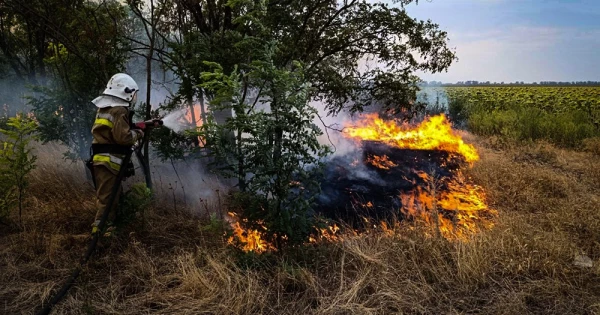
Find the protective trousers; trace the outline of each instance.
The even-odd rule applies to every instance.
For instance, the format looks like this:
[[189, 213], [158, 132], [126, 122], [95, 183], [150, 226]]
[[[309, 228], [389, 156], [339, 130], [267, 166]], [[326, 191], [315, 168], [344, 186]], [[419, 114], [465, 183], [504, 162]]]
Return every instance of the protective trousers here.
[[[113, 188], [117, 183], [118, 174], [115, 174], [104, 165], [94, 165], [94, 172], [96, 184], [97, 206], [97, 212], [94, 220], [100, 220], [104, 211], [110, 200]], [[122, 185], [110, 210], [108, 218], [108, 222], [114, 222], [117, 217], [117, 207], [120, 196], [123, 190]]]

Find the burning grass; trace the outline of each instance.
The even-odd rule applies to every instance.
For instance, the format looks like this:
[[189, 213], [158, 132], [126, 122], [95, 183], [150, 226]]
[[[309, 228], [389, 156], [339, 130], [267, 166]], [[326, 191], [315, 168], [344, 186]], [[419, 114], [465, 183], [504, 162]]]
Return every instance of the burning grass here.
[[[345, 227], [341, 229], [334, 223], [327, 223], [327, 228], [316, 228], [309, 242], [330, 241], [340, 241], [348, 237], [372, 232], [373, 227], [380, 228], [389, 234], [389, 226], [399, 225], [399, 221], [417, 221], [434, 228], [436, 233], [448, 239], [466, 240], [473, 234], [483, 229], [492, 227], [496, 211], [489, 209], [486, 203], [483, 188], [474, 184], [463, 175], [463, 168], [471, 166], [480, 158], [476, 149], [464, 141], [443, 115], [430, 117], [418, 125], [402, 124], [392, 120], [385, 121], [371, 113], [344, 129], [343, 136], [355, 140], [355, 151], [362, 152], [362, 156], [348, 155], [334, 158], [325, 165], [326, 176], [321, 186], [326, 187], [320, 194], [315, 211]], [[258, 221], [259, 229], [249, 228], [246, 220], [239, 220], [233, 212], [229, 214], [234, 232], [228, 243], [248, 252], [262, 253], [276, 248], [266, 240], [266, 227]]]
[[422, 150], [436, 150], [448, 152], [462, 156], [467, 162], [471, 163], [479, 160], [479, 156], [476, 150], [472, 145], [466, 144], [453, 128], [444, 115], [430, 117], [415, 127], [408, 124], [400, 124], [394, 121], [386, 121], [374, 114], [367, 115], [354, 126], [345, 128], [345, 134], [349, 137], [364, 141], [367, 140], [380, 141], [401, 149]]
[[[557, 149], [545, 144], [523, 147], [504, 146], [500, 150], [493, 141], [470, 138], [468, 142], [475, 143], [482, 159], [463, 174], [485, 188], [488, 204], [499, 212], [493, 228], [471, 235], [468, 242], [424, 236], [432, 230], [425, 225], [387, 226], [393, 234], [371, 233], [345, 238], [342, 242], [314, 244], [275, 255], [270, 254], [259, 256], [232, 253], [223, 234], [222, 224], [164, 206], [157, 206], [148, 210], [145, 225], [135, 224], [121, 238], [103, 242], [102, 247], [68, 296], [56, 309], [55, 314], [157, 313], [162, 314], [383, 314], [406, 313], [431, 314], [479, 313], [486, 314], [594, 314], [600, 312], [600, 215], [598, 211], [600, 176], [600, 158], [591, 154]], [[85, 246], [81, 236], [88, 232], [93, 213], [91, 189], [85, 188], [81, 178], [72, 175], [80, 166], [66, 166], [51, 161], [62, 161], [51, 155], [38, 170], [25, 214], [23, 231], [0, 226], [0, 314], [28, 313], [62, 281]], [[592, 267], [575, 266], [573, 261], [578, 254], [588, 256], [594, 262]]]
[[[487, 207], [484, 189], [462, 173], [480, 158], [475, 147], [463, 141], [462, 137], [442, 115], [430, 117], [418, 125], [402, 124], [392, 120], [385, 121], [371, 114], [345, 128], [343, 135], [355, 141], [356, 151], [362, 152], [362, 156], [348, 155], [334, 158], [326, 165], [326, 173], [318, 209], [328, 217], [348, 222], [356, 228], [364, 221], [369, 229], [373, 226], [382, 227], [398, 225], [398, 221], [419, 222], [434, 228], [438, 234], [448, 239], [466, 240], [473, 234], [492, 226], [496, 211]], [[362, 229], [349, 234], [366, 232]]]

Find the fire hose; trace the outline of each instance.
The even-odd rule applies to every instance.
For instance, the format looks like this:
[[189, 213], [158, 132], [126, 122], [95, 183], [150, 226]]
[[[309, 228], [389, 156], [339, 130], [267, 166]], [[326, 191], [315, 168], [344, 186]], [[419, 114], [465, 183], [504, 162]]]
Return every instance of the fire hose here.
[[[120, 191], [121, 185], [127, 171], [127, 167], [121, 167], [117, 176], [116, 184], [113, 186], [109, 200], [103, 212], [98, 226], [99, 232], [93, 233], [87, 248], [77, 265], [62, 286], [56, 293], [51, 300], [42, 304], [41, 309], [35, 314], [40, 315], [46, 315], [50, 313], [53, 307], [57, 304], [65, 297], [69, 290], [73, 285], [94, 252], [107, 220], [111, 209]], [[135, 152], [143, 168], [147, 167], [143, 161], [143, 156], [141, 152], [144, 142], [137, 145], [132, 146], [123, 159], [121, 165], [125, 166], [130, 163], [132, 154]], [[162, 120], [151, 120], [137, 123], [132, 128], [144, 129], [162, 126], [163, 124]]]

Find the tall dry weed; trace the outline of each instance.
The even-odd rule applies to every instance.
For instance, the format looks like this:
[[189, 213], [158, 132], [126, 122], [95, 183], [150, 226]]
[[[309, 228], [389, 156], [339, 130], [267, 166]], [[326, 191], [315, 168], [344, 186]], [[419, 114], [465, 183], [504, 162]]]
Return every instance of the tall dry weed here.
[[[592, 314], [600, 312], [600, 214], [598, 210], [600, 159], [591, 154], [558, 149], [545, 144], [522, 147], [507, 146], [500, 149], [477, 138], [470, 138], [478, 143], [482, 158], [468, 174], [486, 189], [489, 205], [500, 212], [493, 228], [475, 235], [467, 241], [450, 241], [432, 236], [430, 228], [421, 226], [401, 227], [392, 233], [348, 237], [339, 243], [311, 245], [257, 258], [231, 251], [220, 231], [204, 228], [212, 224], [201, 217], [159, 206], [149, 210], [144, 228], [132, 226], [122, 238], [103, 242], [102, 247], [65, 300], [56, 307], [55, 314], [402, 314]], [[26, 230], [2, 234], [0, 240], [0, 313], [27, 313], [48, 296], [66, 275], [86, 243], [76, 235], [87, 231], [87, 222], [93, 208], [93, 191], [86, 184], [79, 165], [65, 165], [52, 158], [43, 161], [49, 172], [39, 173], [32, 184], [35, 190], [29, 204], [37, 208], [25, 221]], [[591, 268], [576, 266], [573, 261], [577, 255], [589, 256], [595, 264]], [[72, 173], [62, 171], [65, 167], [72, 168]]]

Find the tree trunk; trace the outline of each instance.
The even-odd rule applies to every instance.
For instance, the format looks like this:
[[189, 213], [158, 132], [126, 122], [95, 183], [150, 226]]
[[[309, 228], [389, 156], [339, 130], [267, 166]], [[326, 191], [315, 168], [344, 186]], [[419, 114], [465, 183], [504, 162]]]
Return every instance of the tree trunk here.
[[245, 192], [246, 191], [246, 187], [245, 176], [246, 178], [245, 169], [245, 161], [243, 151], [243, 145], [242, 130], [238, 128], [237, 135], [237, 139], [236, 144], [237, 152], [238, 158], [237, 156], [238, 164], [238, 186], [241, 192]]
[[[19, 216], [19, 220], [21, 225], [23, 224], [22, 217], [22, 202], [23, 204], [22, 197], [22, 189], [20, 186], [18, 189], [18, 200]], [[21, 185], [20, 183], [19, 186]]]
[[200, 90], [199, 93], [200, 113], [201, 112], [202, 125], [206, 125], [207, 123], [207, 116], [204, 98], [204, 94], [203, 90]]
[[191, 117], [190, 126], [191, 128], [195, 128], [196, 126], [196, 120], [197, 122], [196, 116], [193, 99], [192, 97], [188, 96], [186, 103], [187, 103], [190, 111], [190, 115]]
[[[204, 99], [204, 94], [203, 90], [200, 90], [198, 94], [201, 122], [202, 126], [206, 126], [207, 122], [208, 124], [206, 109], [206, 105]], [[199, 143], [203, 147], [208, 150], [206, 147], [206, 139], [198, 139]]]
[[273, 162], [276, 168], [281, 158], [282, 153], [283, 135], [283, 130], [280, 125], [279, 116], [279, 111], [277, 101], [275, 98], [272, 102], [271, 108], [273, 112], [275, 120], [274, 140], [273, 149]]
[[[282, 174], [281, 163], [283, 139], [283, 130], [280, 125], [279, 106], [277, 99], [273, 98], [271, 106], [271, 109], [273, 113], [275, 121], [275, 127], [273, 131], [273, 165], [274, 169], [273, 171], [275, 178], [274, 197], [276, 200], [275, 217], [279, 220], [280, 224], [282, 223], [286, 225], [288, 224], [288, 220], [283, 220], [281, 216], [285, 215], [282, 212], [282, 201], [284, 197], [282, 193], [284, 184], [282, 180]], [[283, 245], [282, 234], [278, 232], [276, 243], [278, 250], [281, 250]], [[279, 229], [285, 229], [281, 225]]]
[[[148, 25], [145, 25], [146, 32], [149, 42], [148, 54], [146, 58], [147, 67], [146, 72], [146, 83], [147, 93], [146, 97], [145, 120], [151, 120], [151, 108], [152, 110], [151, 101], [152, 77], [152, 61], [154, 53], [156, 41], [156, 33], [154, 28], [156, 27], [154, 1], [150, 0], [150, 30], [148, 30]], [[144, 166], [143, 169], [147, 188], [151, 190], [153, 188], [150, 169], [149, 158], [149, 132], [144, 134], [143, 162]]]
[[[194, 106], [193, 97], [193, 93], [190, 91], [187, 96], [186, 98], [187, 98], [186, 102], [189, 108], [191, 116], [191, 126], [189, 127], [196, 129], [197, 123], [196, 125], [197, 120]], [[199, 139], [195, 139], [195, 144], [200, 147], [200, 143]]]
[[[152, 72], [152, 59], [154, 52], [154, 31], [152, 31], [152, 36], [150, 39], [150, 46], [147, 58], [147, 78], [146, 83], [147, 89], [146, 102], [145, 115], [145, 119], [147, 120], [151, 119], [151, 104]], [[144, 165], [143, 169], [147, 188], [152, 190], [152, 182], [150, 169], [149, 164], [149, 133], [147, 132], [144, 136], [144, 154], [143, 161]]]

